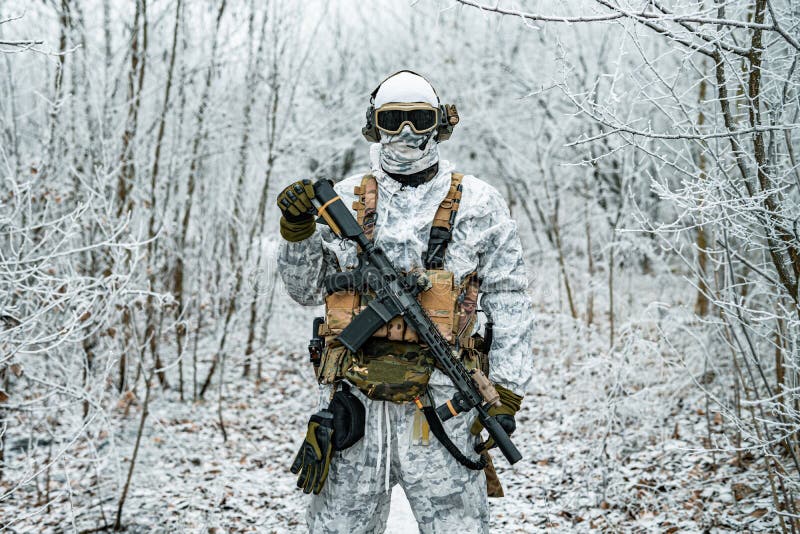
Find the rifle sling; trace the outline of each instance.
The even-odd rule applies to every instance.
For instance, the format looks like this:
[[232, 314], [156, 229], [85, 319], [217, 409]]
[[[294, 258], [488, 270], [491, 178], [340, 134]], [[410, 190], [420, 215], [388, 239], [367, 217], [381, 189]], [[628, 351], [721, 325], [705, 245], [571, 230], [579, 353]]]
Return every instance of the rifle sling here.
[[486, 467], [487, 463], [486, 457], [481, 456], [479, 461], [472, 460], [464, 455], [452, 441], [447, 434], [433, 406], [423, 406], [421, 409], [427, 421], [431, 431], [436, 438], [455, 459], [463, 466], [471, 470], [482, 470]]

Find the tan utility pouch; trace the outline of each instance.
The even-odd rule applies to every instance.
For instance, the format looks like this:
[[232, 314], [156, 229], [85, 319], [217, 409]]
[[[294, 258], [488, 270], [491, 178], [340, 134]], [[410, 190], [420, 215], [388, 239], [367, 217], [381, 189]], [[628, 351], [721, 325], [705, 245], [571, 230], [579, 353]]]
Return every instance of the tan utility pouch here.
[[325, 296], [325, 322], [320, 333], [325, 336], [334, 335], [338, 335], [353, 319], [360, 310], [361, 297], [357, 292], [343, 291], [339, 291]]
[[453, 272], [442, 270], [428, 270], [426, 273], [432, 284], [430, 289], [421, 293], [417, 298], [431, 319], [436, 325], [441, 333], [449, 343], [454, 343], [454, 336], [457, 332], [458, 324], [457, 318], [459, 289], [453, 286]]
[[[395, 402], [410, 402], [425, 391], [435, 362], [420, 344], [416, 332], [400, 317], [395, 318], [376, 332], [358, 352], [352, 353], [334, 339], [365, 308], [368, 296], [352, 292], [340, 291], [327, 296], [325, 324], [321, 328], [320, 334], [326, 336], [326, 346], [318, 371], [318, 382], [326, 384], [345, 378], [370, 398]], [[464, 364], [467, 369], [481, 368], [487, 374], [488, 360], [480, 345], [480, 336], [470, 336], [475, 319], [478, 291], [477, 277], [473, 274], [467, 277], [459, 287], [454, 285], [452, 272], [441, 270], [428, 270], [427, 274], [433, 287], [419, 295], [419, 301], [447, 341], [453, 345], [458, 335]]]
[[[449, 343], [455, 343], [455, 336], [461, 333], [461, 346], [469, 346], [469, 337], [475, 318], [475, 310], [477, 299], [477, 278], [471, 274], [460, 287], [453, 284], [453, 272], [442, 270], [429, 270], [425, 272], [431, 281], [432, 287], [418, 296], [421, 305]], [[323, 335], [337, 335], [366, 307], [369, 297], [354, 292], [340, 291], [328, 295], [325, 299], [326, 308]], [[384, 338], [395, 341], [417, 342], [418, 338], [417, 334], [401, 317], [397, 317], [374, 333], [373, 337]]]

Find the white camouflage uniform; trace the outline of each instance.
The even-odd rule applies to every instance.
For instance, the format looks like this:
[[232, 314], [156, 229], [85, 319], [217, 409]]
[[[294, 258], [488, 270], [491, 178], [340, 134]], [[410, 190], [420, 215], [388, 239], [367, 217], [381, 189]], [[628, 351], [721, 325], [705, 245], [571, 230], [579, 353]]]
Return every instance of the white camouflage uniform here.
[[[320, 494], [312, 497], [307, 519], [310, 532], [351, 533], [384, 532], [393, 485], [400, 483], [407, 496], [422, 533], [488, 532], [489, 517], [484, 473], [462, 467], [431, 434], [429, 446], [412, 444], [411, 431], [416, 405], [369, 400], [355, 388], [350, 388], [366, 406], [366, 429], [364, 438], [347, 450], [334, 452], [329, 474]], [[490, 379], [523, 396], [531, 379], [533, 361], [532, 350], [533, 318], [520, 240], [505, 201], [494, 187], [468, 174], [463, 179], [463, 191], [444, 265], [459, 281], [476, 269], [480, 280], [481, 308], [488, 311], [494, 320], [493, 341], [490, 353]], [[372, 147], [372, 171], [378, 183], [377, 219], [373, 238], [397, 268], [406, 271], [422, 267], [434, 214], [449, 189], [453, 167], [448, 161], [440, 160], [438, 174], [428, 182], [415, 187], [403, 186], [380, 170], [378, 143]], [[318, 305], [324, 302], [323, 280], [326, 275], [357, 266], [356, 245], [337, 238], [327, 226], [318, 223], [316, 232], [307, 240], [282, 243], [277, 263], [288, 293], [301, 305]], [[461, 451], [476, 459], [472, 451], [477, 439], [468, 433], [474, 414], [455, 417], [444, 423], [448, 434]], [[446, 375], [435, 369], [430, 381], [432, 395], [437, 405], [452, 397], [455, 391]], [[334, 188], [348, 207], [356, 200], [353, 187], [360, 184], [363, 173], [340, 181]], [[320, 409], [328, 405], [330, 388], [321, 386]]]

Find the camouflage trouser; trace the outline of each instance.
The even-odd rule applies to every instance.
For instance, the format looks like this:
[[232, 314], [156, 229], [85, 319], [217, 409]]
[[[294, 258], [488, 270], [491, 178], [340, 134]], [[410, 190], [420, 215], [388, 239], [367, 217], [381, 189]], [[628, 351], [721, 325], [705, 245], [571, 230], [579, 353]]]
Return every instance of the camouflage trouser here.
[[[412, 443], [412, 430], [416, 408], [413, 403], [403, 404], [370, 400], [353, 387], [353, 392], [363, 401], [366, 408], [366, 429], [364, 438], [347, 450], [334, 453], [328, 478], [320, 494], [312, 497], [306, 517], [311, 534], [324, 533], [348, 534], [384, 532], [388, 515], [392, 486], [399, 483], [406, 494], [422, 534], [435, 533], [488, 533], [489, 515], [484, 471], [471, 471], [460, 465], [431, 434], [428, 445]], [[476, 440], [468, 431], [473, 418], [463, 414], [446, 422], [445, 427], [453, 442], [465, 453], [471, 451]], [[431, 391], [438, 404], [453, 396], [455, 389], [449, 386], [431, 386]], [[328, 396], [323, 390], [323, 405], [327, 404]], [[477, 455], [467, 454], [474, 459]]]

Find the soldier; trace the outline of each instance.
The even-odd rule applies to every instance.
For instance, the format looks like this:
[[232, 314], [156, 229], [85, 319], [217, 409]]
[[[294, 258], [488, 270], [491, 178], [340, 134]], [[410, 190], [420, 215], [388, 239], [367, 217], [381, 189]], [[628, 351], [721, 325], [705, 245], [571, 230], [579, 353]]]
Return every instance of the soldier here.
[[[334, 339], [370, 297], [351, 292], [325, 293], [323, 281], [327, 275], [357, 267], [356, 245], [340, 239], [325, 225], [316, 223], [311, 200], [315, 194], [309, 179], [290, 184], [278, 197], [282, 243], [277, 264], [286, 288], [294, 300], [303, 305], [326, 304], [325, 323], [319, 328], [327, 343], [316, 370], [321, 387], [320, 410], [310, 418], [306, 437], [292, 467], [304, 492], [313, 494], [306, 517], [311, 533], [383, 533], [388, 515], [392, 487], [399, 483], [407, 496], [421, 532], [488, 532], [489, 516], [485, 473], [471, 465], [493, 442], [480, 442], [481, 424], [468, 412], [443, 423], [448, 437], [469, 459], [455, 457], [436, 439], [429, 439], [429, 427], [414, 401], [423, 398], [432, 403], [451, 399], [455, 390], [417, 341], [414, 331], [398, 317], [382, 328], [356, 353], [351, 353]], [[443, 105], [428, 80], [410, 71], [400, 71], [385, 79], [372, 94], [363, 134], [372, 144], [370, 173], [354, 175], [334, 185], [337, 193], [352, 210], [368, 237], [380, 246], [395, 266], [404, 271], [426, 269], [434, 288], [419, 295], [420, 302], [450, 343], [461, 353], [465, 367], [482, 367], [493, 381], [503, 403], [490, 411], [509, 434], [515, 430], [515, 417], [531, 377], [533, 319], [520, 240], [504, 199], [492, 186], [472, 176], [455, 173], [453, 164], [439, 157], [438, 143], [448, 139], [458, 119], [455, 106]], [[478, 301], [492, 335], [478, 336]]]

